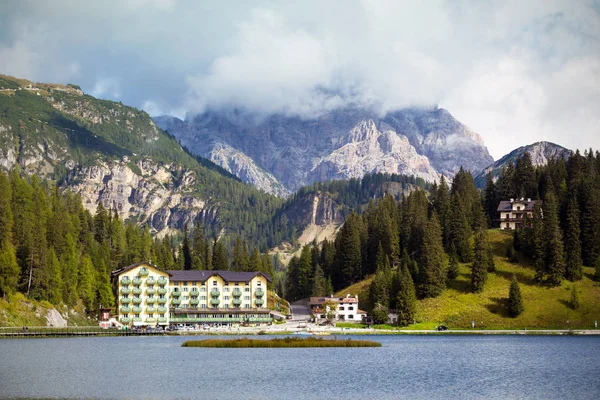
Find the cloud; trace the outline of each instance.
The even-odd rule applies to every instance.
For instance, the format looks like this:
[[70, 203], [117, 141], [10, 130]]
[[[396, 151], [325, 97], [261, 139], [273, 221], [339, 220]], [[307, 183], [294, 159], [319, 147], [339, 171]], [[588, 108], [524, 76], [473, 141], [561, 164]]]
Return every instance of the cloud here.
[[600, 9], [596, 0], [572, 2], [568, 0], [461, 2], [442, 0], [418, 1], [329, 1], [275, 2], [263, 0], [220, 3], [177, 0], [139, 0], [92, 2], [61, 0], [43, 2], [24, 0], [12, 4], [0, 3], [0, 72], [37, 80], [80, 84], [85, 91], [147, 109], [151, 114], [237, 108], [263, 113], [280, 112], [308, 117], [353, 103], [385, 111], [415, 105], [441, 105], [482, 136], [496, 159], [515, 147], [539, 140], [552, 140], [571, 148], [600, 147], [600, 71]]

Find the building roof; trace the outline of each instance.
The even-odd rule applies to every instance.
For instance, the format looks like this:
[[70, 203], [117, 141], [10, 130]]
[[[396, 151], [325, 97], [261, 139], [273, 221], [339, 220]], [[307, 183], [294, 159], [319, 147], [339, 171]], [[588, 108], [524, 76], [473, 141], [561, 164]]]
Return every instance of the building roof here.
[[270, 276], [261, 272], [240, 272], [216, 270], [168, 270], [164, 271], [170, 274], [170, 280], [174, 282], [183, 281], [199, 281], [204, 282], [213, 276], [218, 276], [227, 282], [247, 282], [258, 276], [264, 276], [268, 282], [272, 282]]
[[111, 273], [113, 277], [118, 276], [141, 265], [147, 265], [156, 269], [169, 275], [169, 280], [176, 282], [181, 281], [199, 281], [204, 282], [213, 276], [220, 276], [225, 282], [247, 282], [258, 276], [264, 276], [268, 282], [272, 282], [269, 275], [261, 272], [240, 272], [216, 270], [163, 270], [157, 266], [147, 262], [139, 262], [116, 270]]
[[542, 200], [520, 199], [512, 199], [505, 201], [500, 201], [497, 211], [500, 212], [508, 212], [512, 211], [513, 204], [524, 204], [524, 209], [520, 211], [534, 211], [534, 204], [542, 204]]
[[336, 297], [330, 296], [332, 297], [311, 297], [310, 300], [310, 305], [312, 306], [316, 306], [321, 305], [327, 301], [331, 301], [337, 303], [358, 303], [358, 297]]

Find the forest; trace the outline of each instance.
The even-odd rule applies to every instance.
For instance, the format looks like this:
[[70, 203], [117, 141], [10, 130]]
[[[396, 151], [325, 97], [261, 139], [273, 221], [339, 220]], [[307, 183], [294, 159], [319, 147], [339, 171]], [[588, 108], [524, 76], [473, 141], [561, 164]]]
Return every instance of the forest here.
[[498, 205], [500, 201], [515, 198], [530, 198], [540, 200], [532, 218], [526, 220], [523, 227], [514, 233], [513, 245], [506, 256], [514, 260], [523, 260], [535, 268], [537, 281], [542, 285], [556, 286], [565, 279], [576, 281], [582, 279], [582, 264], [596, 267], [596, 280], [600, 279], [600, 153], [590, 150], [582, 154], [576, 152], [567, 159], [553, 159], [543, 166], [534, 167], [529, 153], [505, 167], [496, 181], [489, 175], [485, 190], [478, 191], [469, 172], [461, 169], [450, 184], [443, 178], [428, 191], [417, 189], [398, 201], [388, 195], [370, 203], [363, 214], [351, 213], [334, 240], [305, 246], [300, 255], [291, 260], [287, 273], [286, 297], [291, 300], [307, 297], [328, 295], [374, 274], [369, 293], [372, 317], [380, 322], [386, 321], [389, 308], [396, 309], [401, 325], [412, 324], [417, 299], [437, 297], [458, 274], [459, 262], [470, 264], [470, 290], [476, 293], [484, 290], [487, 274], [495, 272], [494, 259], [487, 238], [488, 228], [498, 228]]

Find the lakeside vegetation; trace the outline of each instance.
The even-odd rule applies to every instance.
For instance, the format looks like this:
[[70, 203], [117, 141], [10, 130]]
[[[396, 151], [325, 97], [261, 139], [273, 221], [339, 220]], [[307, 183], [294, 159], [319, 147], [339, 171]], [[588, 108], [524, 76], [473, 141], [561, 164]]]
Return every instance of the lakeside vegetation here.
[[213, 339], [188, 341], [183, 343], [182, 347], [226, 348], [314, 348], [337, 347], [381, 347], [381, 343], [373, 341], [345, 339], [344, 340], [334, 339], [312, 338], [299, 338], [285, 337], [287, 338], [261, 339], [238, 338], [236, 339]]

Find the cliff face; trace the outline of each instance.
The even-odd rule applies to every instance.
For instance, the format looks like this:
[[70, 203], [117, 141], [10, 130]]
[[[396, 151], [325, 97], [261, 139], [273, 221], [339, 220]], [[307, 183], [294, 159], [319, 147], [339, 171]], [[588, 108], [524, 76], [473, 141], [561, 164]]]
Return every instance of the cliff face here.
[[[243, 114], [206, 113], [184, 121], [165, 116], [156, 118], [157, 124], [179, 139], [191, 152], [210, 159], [247, 182], [271, 193], [281, 195], [317, 181], [356, 178], [368, 173], [382, 172], [412, 175], [431, 181], [438, 180], [440, 173], [452, 178], [461, 166], [472, 171], [479, 171], [494, 161], [479, 136], [456, 120], [444, 109], [405, 109], [382, 116], [365, 109], [350, 108], [332, 111], [311, 120], [275, 115], [264, 118]], [[252, 171], [252, 173], [240, 173], [236, 171]], [[233, 150], [223, 153], [225, 147]]]

